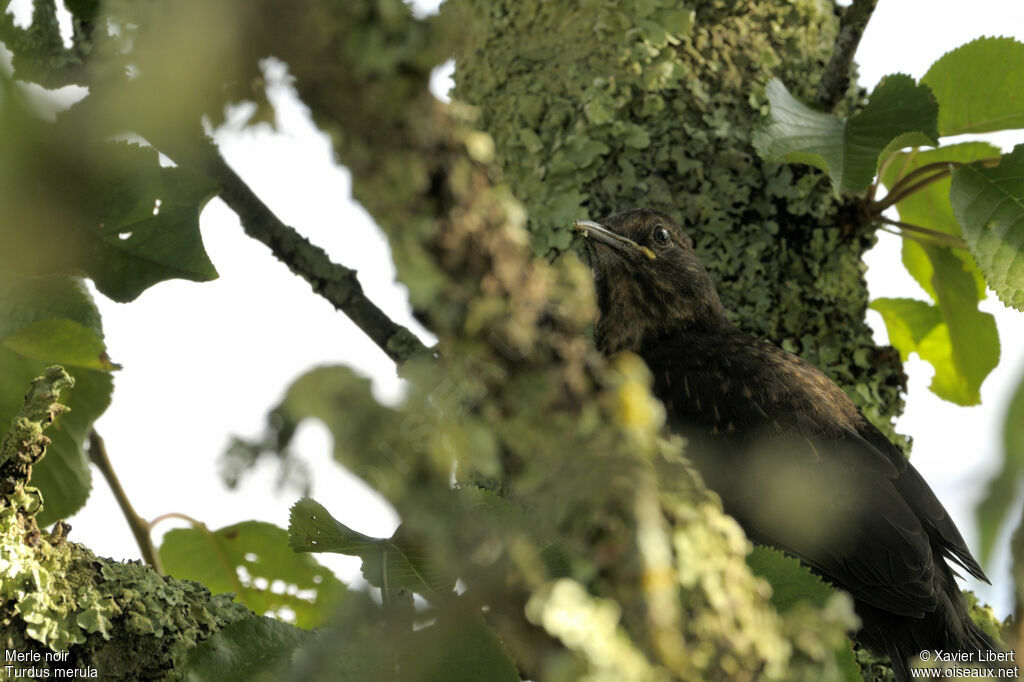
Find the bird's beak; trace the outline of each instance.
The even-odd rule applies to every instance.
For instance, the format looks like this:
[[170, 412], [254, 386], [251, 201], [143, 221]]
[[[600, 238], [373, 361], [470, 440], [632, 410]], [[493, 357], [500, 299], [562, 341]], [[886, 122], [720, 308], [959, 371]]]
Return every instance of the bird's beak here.
[[651, 260], [656, 260], [656, 255], [652, 250], [644, 246], [638, 244], [632, 240], [616, 233], [595, 222], [587, 220], [576, 220], [573, 224], [574, 230], [581, 233], [584, 238], [593, 239], [620, 251], [627, 252], [634, 250]]

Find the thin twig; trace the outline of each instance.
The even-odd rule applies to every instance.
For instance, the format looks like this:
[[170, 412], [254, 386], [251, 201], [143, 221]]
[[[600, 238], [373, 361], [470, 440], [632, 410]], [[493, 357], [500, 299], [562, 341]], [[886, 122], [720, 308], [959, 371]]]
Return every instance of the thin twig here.
[[840, 24], [840, 28], [831, 57], [823, 73], [815, 99], [816, 103], [827, 111], [833, 110], [849, 88], [851, 66], [860, 40], [876, 5], [878, 0], [853, 0], [852, 4], [844, 10]]
[[422, 342], [409, 330], [390, 319], [384, 312], [365, 296], [354, 270], [332, 262], [326, 253], [280, 220], [214, 150], [206, 159], [206, 170], [220, 187], [220, 196], [239, 217], [246, 234], [268, 246], [277, 258], [310, 284], [315, 291], [344, 313], [394, 361], [400, 364], [414, 354], [428, 351]]
[[943, 232], [900, 221], [891, 219], [884, 216], [879, 216], [878, 220], [884, 224], [899, 227], [903, 233], [909, 233], [904, 236], [918, 235], [926, 238], [933, 243], [938, 243], [956, 248], [966, 248], [966, 244], [959, 238]]
[[151, 525], [136, 513], [111, 464], [102, 438], [94, 428], [90, 433], [88, 453], [90, 460], [100, 470], [111, 489], [139, 547], [144, 561], [159, 573], [163, 573], [157, 552], [152, 542], [150, 534]]

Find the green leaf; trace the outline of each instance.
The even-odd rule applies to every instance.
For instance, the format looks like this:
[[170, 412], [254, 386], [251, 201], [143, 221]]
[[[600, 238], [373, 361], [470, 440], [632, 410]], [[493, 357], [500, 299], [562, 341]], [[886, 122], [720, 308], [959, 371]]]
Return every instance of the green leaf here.
[[905, 362], [912, 352], [920, 352], [918, 346], [940, 326], [945, 324], [938, 308], [923, 301], [905, 298], [880, 298], [871, 302], [870, 307], [882, 314], [886, 326], [890, 344], [900, 352], [901, 360]]
[[33, 467], [32, 484], [42, 490], [45, 505], [38, 519], [44, 524], [70, 516], [86, 502], [90, 488], [90, 468], [84, 445], [94, 422], [109, 405], [113, 384], [106, 371], [117, 367], [107, 357], [99, 311], [82, 282], [74, 278], [56, 275], [45, 277], [0, 277], [0, 418], [6, 423], [19, 409], [25, 387], [31, 379], [42, 374], [47, 366], [57, 364], [69, 367], [76, 380], [76, 387], [67, 391], [65, 403], [72, 409], [47, 433], [52, 441], [43, 460]]
[[950, 191], [950, 199], [954, 213], [963, 231], [964, 238], [986, 281], [1003, 303], [1019, 310], [1024, 310], [1024, 145], [1017, 145], [1010, 154], [1004, 155], [998, 166], [990, 167], [974, 164], [957, 169], [953, 173]]
[[377, 435], [397, 430], [399, 417], [395, 411], [381, 405], [373, 398], [368, 379], [343, 366], [326, 366], [313, 369], [299, 377], [288, 389], [283, 401], [274, 411], [274, 419], [280, 419], [285, 425], [284, 431], [291, 432], [304, 418], [319, 418], [332, 433], [334, 444], [334, 458], [340, 462], [350, 464], [356, 454], [350, 451], [353, 445], [379, 440]]
[[256, 521], [246, 521], [214, 531], [204, 528], [175, 529], [167, 533], [159, 551], [164, 570], [180, 579], [191, 579], [202, 583], [214, 593], [235, 592], [238, 600], [257, 614], [275, 614], [304, 628], [322, 625], [345, 594], [345, 588], [332, 573], [308, 555], [296, 554], [290, 549], [288, 532], [272, 524]]
[[1007, 408], [1003, 424], [1003, 450], [1000, 470], [989, 480], [985, 496], [978, 504], [976, 512], [980, 541], [980, 560], [983, 565], [987, 565], [991, 558], [1000, 531], [1008, 519], [1014, 507], [1024, 479], [1024, 378], [1021, 379]]
[[776, 549], [762, 546], [756, 546], [747, 557], [747, 563], [753, 572], [767, 580], [772, 586], [772, 603], [777, 611], [783, 614], [800, 602], [805, 600], [821, 608], [835, 593], [835, 588], [826, 583], [797, 560]]
[[21, 355], [49, 364], [57, 364], [101, 370], [110, 370], [118, 368], [107, 357], [99, 313], [91, 296], [80, 280], [63, 276], [17, 277], [0, 278], [0, 344]]
[[[891, 341], [905, 359], [912, 352], [916, 352], [936, 369], [930, 390], [945, 399], [964, 405], [977, 404], [980, 400], [980, 384], [999, 360], [998, 336], [993, 317], [978, 310], [978, 304], [985, 294], [985, 282], [972, 254], [964, 249], [951, 249], [905, 239], [903, 243], [903, 263], [937, 305], [933, 307], [923, 302], [886, 299], [871, 305], [885, 316]], [[942, 177], [896, 203], [902, 221], [959, 237], [961, 233], [950, 199], [951, 180]], [[997, 149], [985, 143], [965, 143], [932, 150], [896, 154], [889, 161], [882, 181], [891, 189], [901, 179], [920, 168], [934, 165], [935, 172], [941, 171], [943, 162], [965, 163], [999, 154]]]
[[1024, 127], [1024, 98], [1020, 97], [1024, 89], [1024, 44], [1010, 38], [980, 38], [948, 52], [931, 66], [920, 82], [931, 88], [939, 105], [938, 129], [942, 136], [987, 132]]
[[296, 552], [334, 552], [359, 557], [363, 560], [362, 573], [370, 584], [388, 591], [412, 590], [432, 602], [445, 601], [451, 597], [455, 580], [447, 575], [431, 560], [426, 547], [403, 536], [401, 527], [390, 539], [374, 538], [349, 528], [332, 517], [322, 505], [309, 498], [303, 498], [291, 508], [288, 540]]
[[[747, 564], [754, 573], [768, 581], [772, 588], [771, 603], [780, 614], [784, 614], [803, 602], [811, 604], [819, 608], [825, 608], [828, 602], [836, 596], [836, 589], [824, 581], [796, 559], [774, 548], [756, 545], [747, 557]], [[850, 641], [845, 639], [834, 651], [836, 663], [839, 667], [839, 673], [850, 682], [858, 682], [862, 679]]]
[[980, 402], [980, 386], [984, 378], [998, 362], [999, 344], [994, 318], [977, 310], [976, 288], [972, 278], [960, 268], [958, 261], [946, 249], [928, 246], [928, 256], [938, 263], [936, 285], [939, 295], [947, 300], [937, 306], [911, 299], [880, 298], [872, 302], [870, 307], [882, 314], [892, 344], [899, 352], [904, 362], [914, 351], [936, 370], [929, 388], [940, 397], [960, 405], [972, 405]]
[[313, 634], [273, 619], [257, 616], [252, 616], [235, 622], [215, 634], [191, 651], [183, 672], [187, 682], [247, 682], [264, 679], [268, 682], [275, 679], [274, 674], [283, 672], [287, 670], [297, 649], [313, 638]]
[[770, 105], [769, 118], [754, 130], [753, 144], [764, 159], [814, 165], [828, 173], [836, 193], [858, 193], [866, 189], [874, 177], [882, 155], [889, 152], [897, 145], [936, 144], [938, 135], [936, 125], [937, 107], [927, 87], [918, 85], [908, 76], [898, 74], [885, 77], [875, 89], [865, 107], [848, 119], [816, 111], [793, 98], [782, 83], [776, 79], [769, 83], [766, 90]]
[[443, 680], [447, 682], [477, 682], [483, 680], [490, 682], [519, 682], [520, 678], [515, 662], [491, 628], [476, 615], [460, 612], [442, 612], [433, 625], [412, 632], [408, 646], [404, 649], [407, 670], [414, 671], [414, 679], [424, 681]]
[[[1000, 344], [995, 319], [991, 314], [979, 311], [977, 287], [973, 276], [948, 248], [930, 245], [925, 248], [935, 268], [933, 283], [937, 296], [937, 303], [948, 329], [953, 362], [958, 372], [957, 389], [961, 391], [965, 399], [953, 401], [963, 405], [980, 404], [980, 385], [998, 363], [1000, 354]], [[945, 397], [940, 390], [932, 388], [941, 397]]]
[[[895, 205], [903, 222], [925, 227], [958, 237], [963, 236], [949, 200], [950, 178], [946, 177], [935, 181], [909, 195]], [[902, 178], [921, 167], [944, 162], [968, 163], [972, 161], [1000, 156], [1000, 150], [992, 145], [980, 142], [970, 142], [928, 150], [915, 150], [905, 153], [897, 153], [889, 159], [881, 181], [890, 189]], [[922, 245], [912, 239], [903, 239], [903, 262], [908, 271], [935, 301], [937, 295], [932, 285], [934, 268]], [[974, 275], [979, 289], [979, 300], [985, 295], [985, 282], [971, 255], [965, 249], [954, 249], [954, 253]]]
[[173, 277], [205, 282], [218, 276], [203, 248], [199, 227], [199, 216], [203, 206], [216, 192], [208, 179], [180, 167], [161, 167], [155, 150], [128, 143], [96, 143], [88, 141], [69, 114], [54, 124], [35, 119], [11, 97], [0, 104], [0, 191], [0, 244], [0, 271], [22, 275], [85, 274], [94, 280], [100, 291], [117, 301], [130, 301], [151, 285]]

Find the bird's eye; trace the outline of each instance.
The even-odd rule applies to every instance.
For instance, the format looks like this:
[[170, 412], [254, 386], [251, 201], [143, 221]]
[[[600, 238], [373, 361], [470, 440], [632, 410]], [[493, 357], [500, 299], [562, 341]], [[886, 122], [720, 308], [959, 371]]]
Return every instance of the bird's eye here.
[[655, 226], [652, 236], [655, 243], [661, 246], [669, 245], [671, 239], [669, 231], [661, 224]]

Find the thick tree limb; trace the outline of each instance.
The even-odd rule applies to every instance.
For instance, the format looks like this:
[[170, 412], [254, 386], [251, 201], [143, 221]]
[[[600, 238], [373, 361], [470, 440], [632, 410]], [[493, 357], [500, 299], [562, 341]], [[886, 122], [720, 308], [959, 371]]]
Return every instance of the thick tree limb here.
[[864, 31], [876, 5], [878, 0], [853, 0], [852, 4], [843, 12], [839, 31], [833, 52], [822, 76], [815, 99], [816, 103], [827, 111], [831, 111], [842, 98], [850, 84], [850, 71], [854, 56]]
[[384, 312], [365, 296], [354, 270], [332, 262], [324, 250], [304, 238], [293, 228], [283, 223], [227, 164], [219, 154], [211, 153], [206, 160], [205, 169], [219, 186], [221, 199], [239, 216], [246, 234], [269, 247], [276, 257], [311, 285], [314, 291], [324, 297], [362, 329], [391, 359], [400, 364], [414, 354], [427, 350], [421, 341], [409, 330], [390, 319]]

